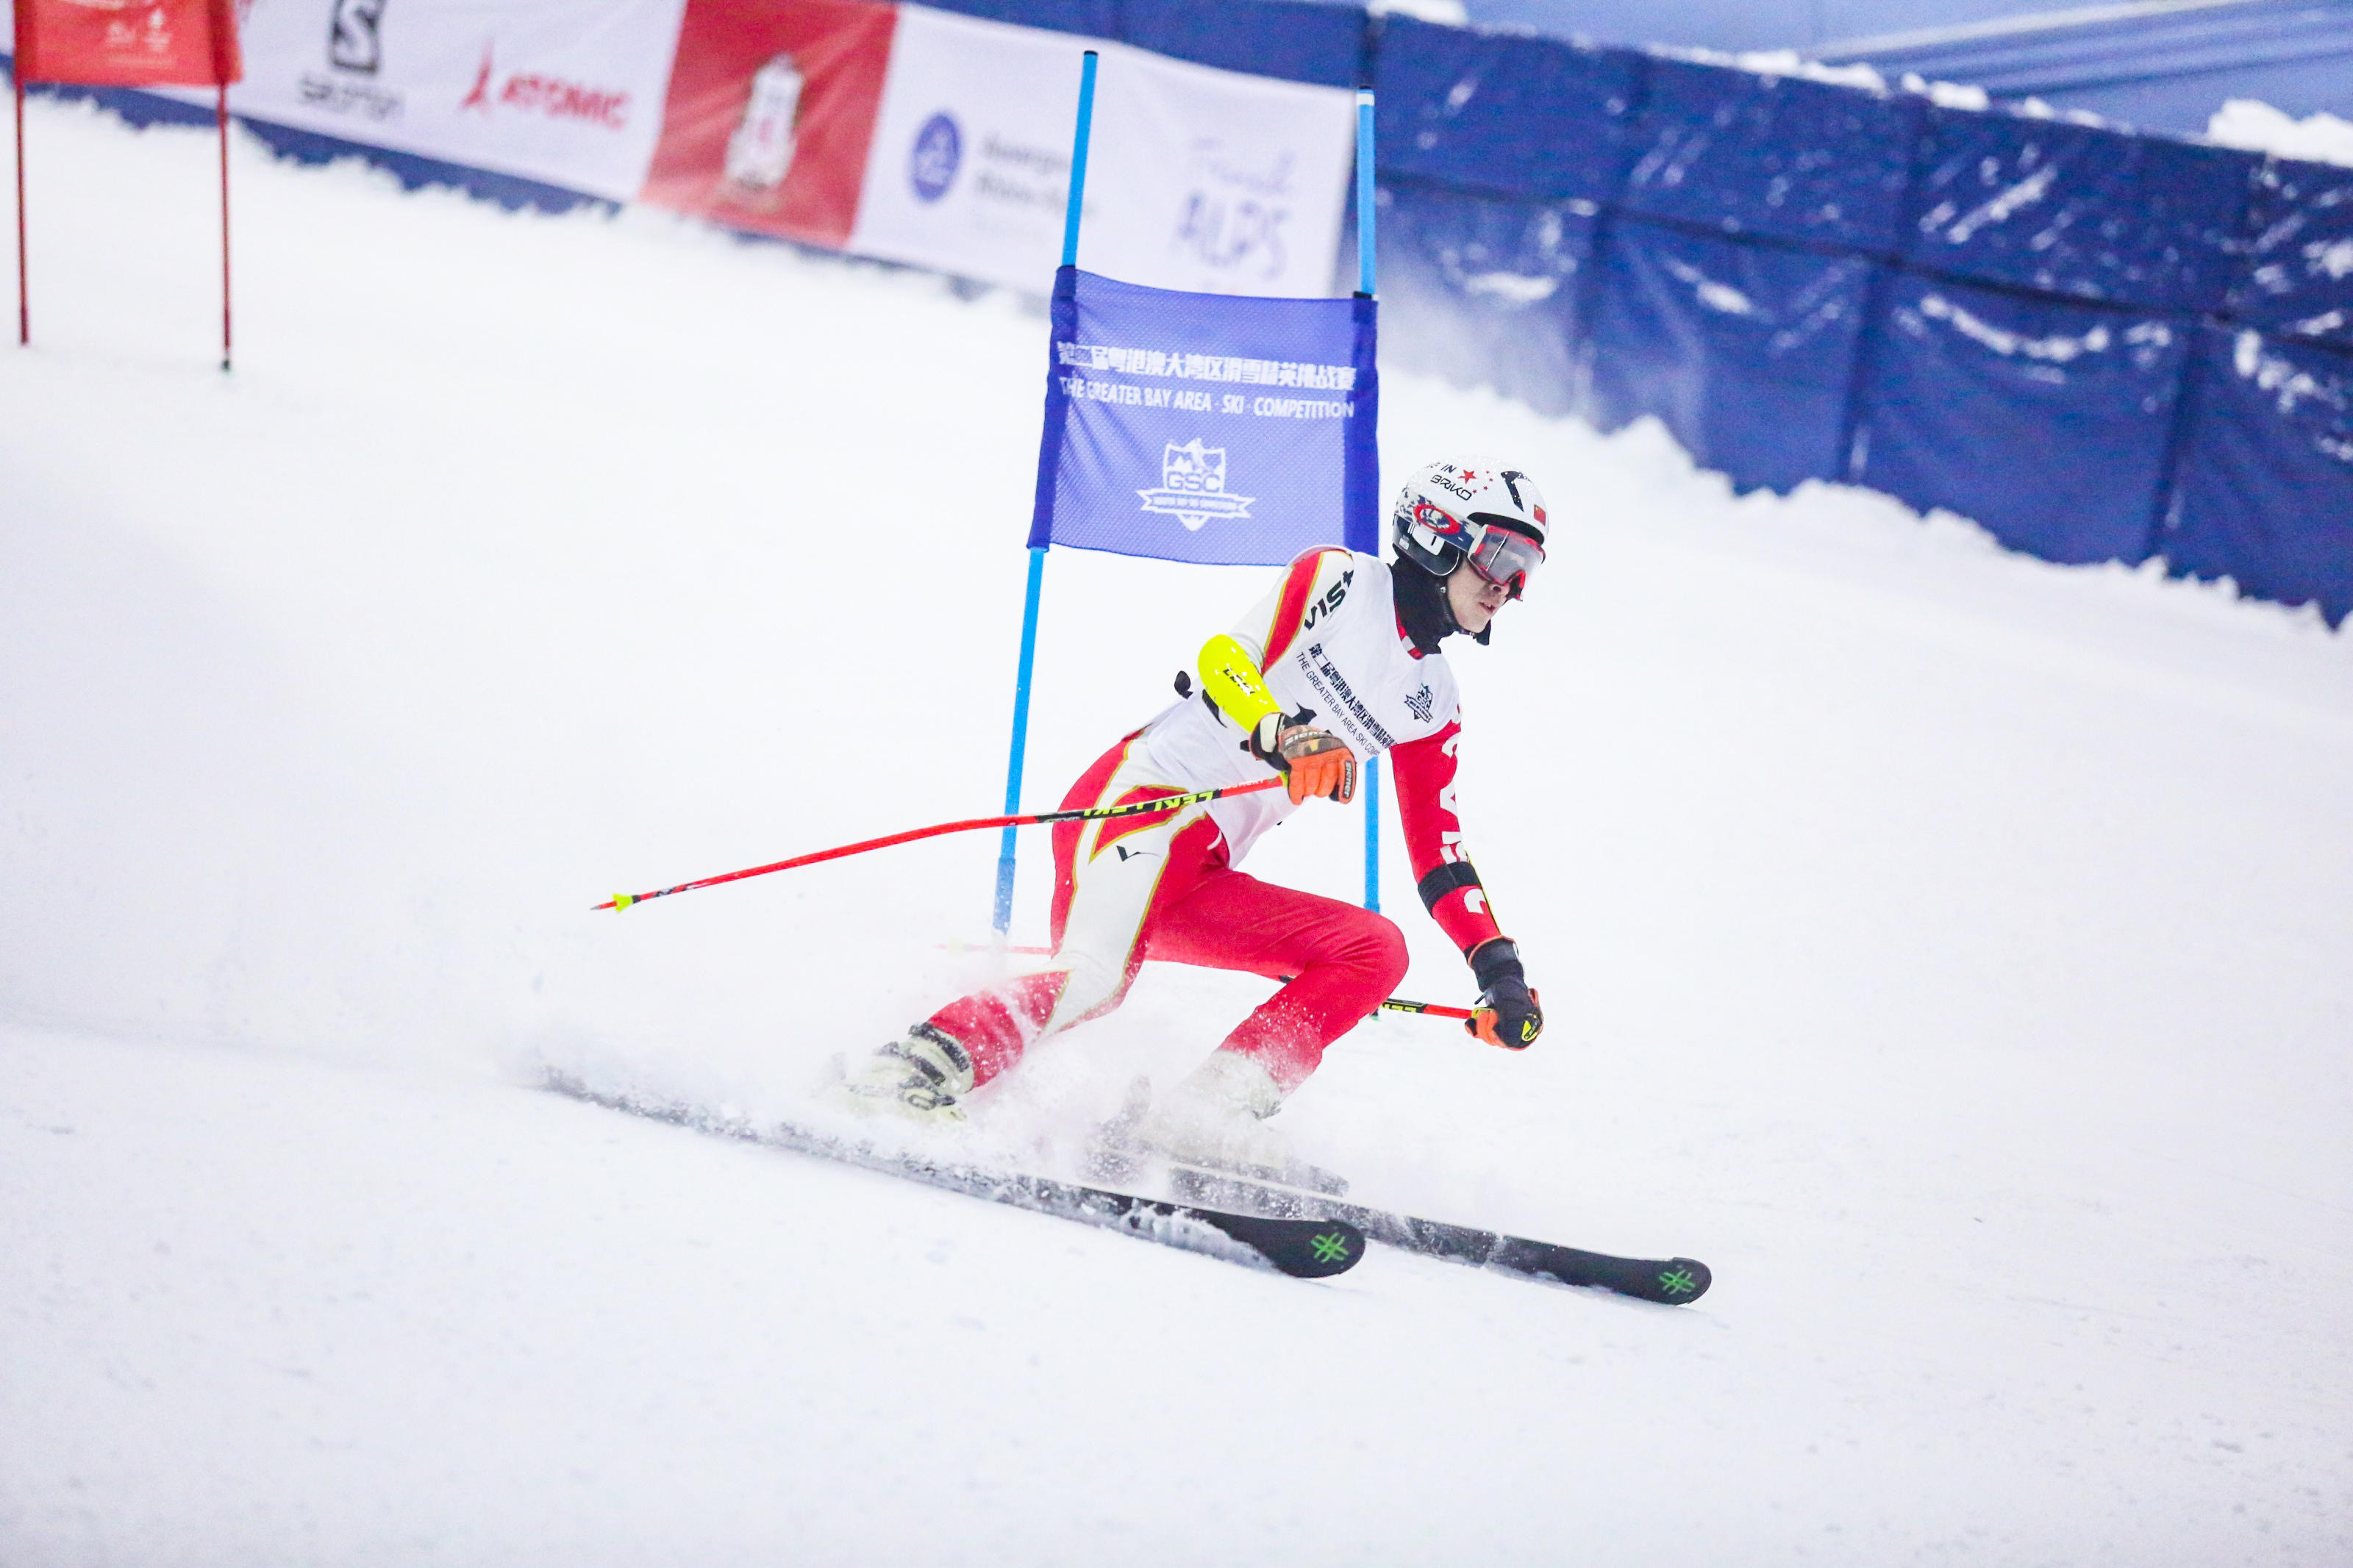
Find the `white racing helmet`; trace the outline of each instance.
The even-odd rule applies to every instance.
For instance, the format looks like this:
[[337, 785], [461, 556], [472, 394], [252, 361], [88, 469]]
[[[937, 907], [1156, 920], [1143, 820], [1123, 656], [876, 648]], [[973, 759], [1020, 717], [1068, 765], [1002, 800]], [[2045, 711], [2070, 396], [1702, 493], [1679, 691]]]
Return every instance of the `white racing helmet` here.
[[1482, 576], [1510, 587], [1514, 598], [1523, 592], [1527, 578], [1543, 561], [1548, 528], [1542, 495], [1525, 472], [1481, 462], [1441, 460], [1419, 468], [1401, 489], [1391, 521], [1396, 553], [1435, 576], [1447, 577], [1466, 559]]

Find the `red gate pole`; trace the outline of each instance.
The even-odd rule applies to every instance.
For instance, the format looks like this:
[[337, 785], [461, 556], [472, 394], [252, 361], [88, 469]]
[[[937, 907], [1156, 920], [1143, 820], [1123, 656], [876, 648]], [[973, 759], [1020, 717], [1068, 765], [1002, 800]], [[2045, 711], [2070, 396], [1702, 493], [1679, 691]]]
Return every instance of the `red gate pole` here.
[[[16, 217], [19, 287], [20, 346], [29, 345], [29, 333], [27, 256], [25, 201], [24, 94], [20, 70], [12, 68], [15, 107]], [[21, 52], [12, 66], [21, 67]]]
[[216, 122], [219, 140], [223, 312], [223, 353], [221, 368], [225, 374], [231, 369], [231, 307], [228, 174], [228, 121], [226, 99], [226, 83], [216, 85]]

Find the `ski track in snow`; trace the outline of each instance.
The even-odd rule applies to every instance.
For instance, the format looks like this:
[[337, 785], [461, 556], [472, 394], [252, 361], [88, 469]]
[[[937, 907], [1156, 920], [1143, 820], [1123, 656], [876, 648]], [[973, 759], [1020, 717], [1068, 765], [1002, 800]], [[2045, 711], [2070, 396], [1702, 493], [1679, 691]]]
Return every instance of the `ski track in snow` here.
[[[1648, 424], [1612, 437], [1409, 374], [1385, 377], [1384, 447], [1398, 469], [1452, 447], [1511, 454], [1539, 477], [1564, 522], [1552, 569], [1461, 671], [1470, 845], [1546, 998], [1551, 1029], [1525, 1057], [1480, 1050], [1448, 1025], [1393, 1016], [1341, 1041], [1284, 1121], [1368, 1201], [1613, 1251], [1704, 1258], [1717, 1284], [1696, 1308], [1660, 1310], [1387, 1253], [1314, 1286], [532, 1093], [536, 1063], [710, 1105], [797, 1109], [832, 1052], [866, 1048], [978, 979], [996, 837], [975, 834], [596, 916], [596, 899], [993, 806], [1000, 795], [1045, 336], [1034, 304], [712, 234], [658, 215], [525, 216], [237, 147], [238, 371], [217, 374], [210, 136], [29, 103], [35, 349], [0, 353], [0, 1562], [14, 1564], [512, 1562], [2330, 1563], [2353, 1559], [2353, 644], [2302, 614], [2125, 568], [2064, 569], [2000, 552], [1971, 525], [1834, 486], [1736, 499]], [[1047, 805], [1261, 588], [1264, 575], [1056, 552], [1048, 564], [1028, 802]], [[1266, 988], [1249, 978], [1152, 966], [1121, 1014], [1050, 1044], [989, 1100], [979, 1152], [1053, 1163], [1138, 1074], [1181, 1074]], [[1311, 809], [1253, 856], [1253, 873], [1345, 894], [1356, 885], [1357, 817]], [[1468, 976], [1415, 902], [1391, 829], [1385, 899], [1413, 943], [1411, 994], [1460, 1002]], [[1026, 843], [1017, 937], [1043, 929], [1043, 838]]]

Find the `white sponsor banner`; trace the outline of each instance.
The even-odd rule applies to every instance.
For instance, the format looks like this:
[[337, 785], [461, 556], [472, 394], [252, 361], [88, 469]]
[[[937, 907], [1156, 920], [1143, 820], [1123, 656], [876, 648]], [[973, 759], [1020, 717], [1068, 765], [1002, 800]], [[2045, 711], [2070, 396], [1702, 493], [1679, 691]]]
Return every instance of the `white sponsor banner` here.
[[242, 25], [246, 79], [229, 92], [233, 112], [334, 137], [557, 184], [616, 200], [636, 197], [659, 135], [684, 0], [250, 0]]
[[1256, 77], [1177, 61], [1125, 46], [902, 5], [849, 248], [1043, 293], [1060, 259], [1082, 50], [1101, 52], [1079, 259], [1088, 270], [1134, 283], [1190, 291], [1301, 297], [1330, 295], [1354, 145], [1353, 92]]

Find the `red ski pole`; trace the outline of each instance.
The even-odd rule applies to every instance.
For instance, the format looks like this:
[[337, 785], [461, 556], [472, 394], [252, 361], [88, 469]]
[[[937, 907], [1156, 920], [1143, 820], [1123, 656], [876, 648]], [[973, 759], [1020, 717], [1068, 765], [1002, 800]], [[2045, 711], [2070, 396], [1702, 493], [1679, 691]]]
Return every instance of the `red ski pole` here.
[[[1474, 1010], [1392, 996], [1379, 1003], [1377, 1009], [1430, 1016], [1468, 1021], [1475, 1016]], [[1285, 984], [1296, 978], [1287, 974], [1276, 977]]]
[[793, 868], [930, 837], [961, 832], [1038, 824], [1103, 819], [1172, 810], [1224, 797], [1276, 787], [1285, 783], [1281, 774], [1245, 784], [1107, 806], [969, 819], [926, 826], [803, 855], [780, 861], [722, 874], [641, 894], [618, 894], [591, 910], [623, 909], [653, 899]]
[[1417, 1001], [1398, 997], [1388, 997], [1379, 1005], [1381, 1009], [1467, 1021], [1475, 1016], [1474, 1010], [1444, 1005]]

